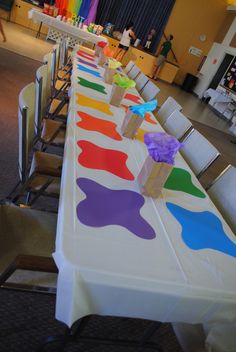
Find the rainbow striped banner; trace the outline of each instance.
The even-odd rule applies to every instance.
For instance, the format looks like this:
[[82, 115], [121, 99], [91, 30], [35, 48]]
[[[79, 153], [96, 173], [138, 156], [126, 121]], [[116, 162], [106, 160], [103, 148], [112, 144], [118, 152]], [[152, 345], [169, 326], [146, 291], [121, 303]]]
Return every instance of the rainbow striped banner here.
[[78, 15], [80, 8], [82, 4], [83, 0], [56, 0], [55, 6], [59, 8], [59, 14], [63, 16], [70, 17], [71, 17], [74, 15]]

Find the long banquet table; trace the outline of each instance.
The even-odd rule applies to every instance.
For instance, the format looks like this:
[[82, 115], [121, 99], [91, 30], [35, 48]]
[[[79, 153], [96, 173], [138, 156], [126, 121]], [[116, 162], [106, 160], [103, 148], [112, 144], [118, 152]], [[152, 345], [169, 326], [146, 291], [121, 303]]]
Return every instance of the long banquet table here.
[[59, 20], [58, 19], [51, 16], [45, 14], [35, 9], [31, 9], [28, 14], [29, 18], [33, 20], [35, 22], [37, 22], [55, 30], [63, 34], [79, 39], [83, 42], [88, 42], [93, 44], [97, 44], [99, 41], [103, 41], [107, 42], [107, 38], [91, 33], [86, 30], [86, 26], [84, 26], [84, 29], [81, 29]]
[[[207, 343], [217, 346], [219, 337], [222, 344], [229, 347], [229, 338], [219, 335], [219, 329], [223, 326], [235, 330], [230, 342], [235, 345], [236, 327], [236, 241], [234, 235], [206, 193], [181, 155], [177, 154], [175, 166], [159, 198], [153, 199], [141, 195], [136, 178], [147, 155], [147, 151], [141, 137], [131, 141], [121, 136], [120, 129], [125, 113], [124, 109], [109, 105], [111, 86], [104, 83], [104, 69], [97, 66], [96, 58], [86, 54], [83, 48], [75, 55], [72, 74], [72, 83], [62, 175], [56, 244], [54, 257], [59, 270], [57, 293], [56, 317], [70, 326], [79, 318], [91, 314], [136, 317], [167, 322], [178, 322], [196, 324], [203, 324], [208, 327]], [[142, 123], [140, 137], [143, 131], [164, 131], [154, 117], [151, 115]], [[132, 88], [121, 104], [128, 106], [142, 101], [136, 90]], [[225, 346], [225, 351], [234, 351], [229, 348]]]

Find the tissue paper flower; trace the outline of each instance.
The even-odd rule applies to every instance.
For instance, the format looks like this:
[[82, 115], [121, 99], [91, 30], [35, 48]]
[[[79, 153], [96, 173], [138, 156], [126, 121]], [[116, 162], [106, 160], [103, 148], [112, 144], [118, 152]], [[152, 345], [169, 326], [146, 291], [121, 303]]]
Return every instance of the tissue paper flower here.
[[113, 57], [114, 53], [110, 48], [109, 46], [105, 46], [103, 50], [103, 54], [107, 57]]
[[141, 117], [145, 117], [145, 114], [148, 112], [155, 110], [157, 106], [157, 101], [158, 100], [154, 99], [150, 101], [142, 104], [131, 106], [130, 109], [134, 114], [137, 114], [141, 116]]
[[103, 41], [99, 41], [97, 44], [98, 47], [103, 48], [107, 46], [107, 43]]
[[115, 69], [119, 68], [122, 64], [118, 61], [114, 59], [110, 58], [108, 60], [108, 65], [109, 69]]
[[173, 165], [175, 156], [178, 151], [183, 145], [183, 144], [178, 141], [174, 136], [169, 135], [164, 132], [159, 132], [157, 133], [148, 133], [144, 135], [144, 141], [147, 146], [149, 154], [152, 158], [154, 160], [157, 162], [164, 162]]
[[113, 82], [117, 85], [123, 88], [128, 89], [134, 87], [135, 87], [135, 81], [129, 79], [128, 77], [122, 76], [119, 74], [115, 74], [113, 78]]

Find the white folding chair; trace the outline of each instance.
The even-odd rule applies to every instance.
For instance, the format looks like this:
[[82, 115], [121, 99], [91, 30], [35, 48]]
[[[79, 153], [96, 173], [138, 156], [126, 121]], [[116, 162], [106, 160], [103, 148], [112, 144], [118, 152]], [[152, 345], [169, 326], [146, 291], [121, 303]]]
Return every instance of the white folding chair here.
[[[29, 277], [24, 275], [12, 280], [7, 280], [18, 270], [58, 273], [52, 257], [55, 247], [56, 226], [57, 222], [57, 215], [55, 214], [28, 208], [16, 206], [12, 204], [0, 204], [1, 241], [0, 242], [0, 288], [9, 288], [29, 290], [44, 290], [48, 291], [49, 287], [42, 287], [39, 283], [46, 279], [47, 283], [54, 284], [55, 280], [55, 275], [50, 277], [50, 281], [47, 273], [45, 276], [37, 274]], [[55, 292], [55, 289], [50, 288], [50, 292]]]
[[197, 177], [199, 178], [210, 166], [220, 155], [219, 151], [201, 134], [197, 130], [193, 130], [183, 141], [184, 145], [180, 151], [183, 156]]
[[[62, 158], [59, 156], [37, 151], [33, 153], [31, 164], [29, 159], [31, 151], [35, 142], [35, 83], [30, 83], [21, 90], [19, 97], [19, 109], [18, 113], [19, 129], [19, 171], [20, 181], [17, 185], [21, 184], [22, 186], [20, 192], [11, 200], [16, 203], [20, 197], [27, 193], [26, 203], [31, 205], [40, 195], [49, 195], [58, 197], [60, 189], [60, 180], [62, 164]], [[32, 201], [29, 200], [31, 193], [35, 195]]]
[[133, 61], [129, 61], [129, 62], [124, 69], [124, 71], [127, 75], [128, 74], [134, 65], [135, 65]]
[[156, 86], [153, 82], [149, 81], [144, 87], [141, 91], [141, 95], [144, 100], [147, 101], [154, 99], [160, 91], [159, 87]]
[[138, 92], [141, 92], [142, 90], [146, 85], [149, 81], [149, 78], [142, 73], [141, 73], [135, 78], [136, 84], [136, 88]]
[[[67, 118], [68, 106], [68, 101], [66, 97], [65, 97], [61, 100], [55, 98], [53, 95], [54, 88], [53, 87], [53, 76], [54, 78], [53, 64], [55, 63], [55, 59], [53, 63], [53, 53], [49, 53], [44, 56], [43, 60], [43, 64], [46, 65], [47, 69], [47, 100], [48, 104], [47, 109], [50, 117], [52, 118], [56, 116], [57, 115], [59, 115], [65, 119]], [[55, 58], [55, 52], [54, 54], [54, 60]]]
[[68, 66], [70, 60], [69, 55], [69, 39], [67, 38], [63, 38], [61, 39], [60, 52], [60, 64], [59, 68], [62, 68], [62, 70], [68, 70], [69, 66], [71, 67], [71, 65]]
[[167, 118], [176, 110], [182, 111], [182, 107], [171, 97], [168, 97], [164, 103], [161, 106], [156, 115], [158, 121], [163, 125]]
[[215, 180], [212, 184], [208, 189], [208, 193], [210, 197], [224, 218], [236, 235], [236, 191], [235, 193], [236, 185], [236, 168], [230, 164]]
[[49, 99], [52, 95], [52, 81], [51, 83], [52, 77], [52, 53], [49, 53], [45, 55], [43, 59], [43, 64], [46, 65], [47, 69], [47, 96]]
[[167, 132], [172, 135], [178, 139], [180, 139], [192, 128], [192, 124], [190, 120], [178, 110], [176, 110], [168, 117], [163, 125], [163, 127], [166, 131]]
[[54, 46], [52, 52], [52, 59], [51, 64], [52, 62], [51, 79], [51, 83], [52, 95], [54, 98], [58, 97], [60, 93], [62, 93], [66, 94], [66, 90], [68, 87], [70, 83], [70, 77], [68, 77], [66, 81], [58, 79], [58, 75], [59, 63], [58, 58], [59, 60], [59, 46], [58, 44]]
[[65, 128], [63, 128], [63, 122], [61, 122], [46, 118], [47, 102], [47, 69], [46, 65], [42, 65], [36, 72], [36, 84], [35, 95], [36, 93], [35, 102], [35, 133], [39, 141], [42, 143], [41, 150], [45, 150], [48, 145], [63, 147], [65, 140]]
[[133, 65], [133, 66], [129, 72], [128, 71], [128, 76], [129, 78], [134, 80], [139, 74], [140, 73], [140, 69], [135, 65]]

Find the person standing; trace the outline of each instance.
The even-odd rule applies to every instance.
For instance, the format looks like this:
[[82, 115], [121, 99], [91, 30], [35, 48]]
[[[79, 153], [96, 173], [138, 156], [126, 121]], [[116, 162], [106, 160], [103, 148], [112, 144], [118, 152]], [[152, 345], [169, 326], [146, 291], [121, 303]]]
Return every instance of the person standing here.
[[127, 24], [123, 33], [118, 47], [114, 55], [114, 58], [119, 61], [121, 61], [128, 50], [130, 45], [131, 39], [136, 39], [136, 36], [133, 29], [133, 22], [131, 22]]
[[6, 38], [3, 28], [2, 23], [0, 18], [0, 31], [2, 35], [3, 39], [3, 42], [6, 42]]
[[160, 49], [160, 53], [157, 58], [156, 65], [155, 65], [152, 77], [153, 79], [157, 79], [157, 77], [159, 73], [160, 69], [164, 63], [170, 50], [171, 50], [172, 46], [173, 35], [170, 35], [168, 39], [163, 43]]

